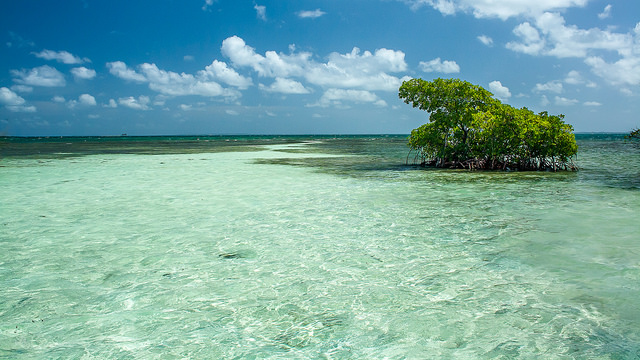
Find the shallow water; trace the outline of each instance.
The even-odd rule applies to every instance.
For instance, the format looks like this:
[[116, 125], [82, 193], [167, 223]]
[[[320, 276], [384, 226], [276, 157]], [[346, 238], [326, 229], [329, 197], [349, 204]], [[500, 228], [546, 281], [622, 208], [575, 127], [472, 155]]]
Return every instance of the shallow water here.
[[576, 173], [520, 173], [423, 170], [404, 165], [406, 150], [403, 137], [242, 138], [194, 140], [145, 139], [122, 142], [77, 138], [33, 147], [12, 144], [0, 161], [0, 358], [73, 358], [152, 359], [156, 358], [387, 359], [453, 358], [458, 359], [635, 359], [640, 357], [640, 251], [638, 216], [640, 209], [640, 147], [617, 137], [581, 137], [578, 163], [583, 170]]

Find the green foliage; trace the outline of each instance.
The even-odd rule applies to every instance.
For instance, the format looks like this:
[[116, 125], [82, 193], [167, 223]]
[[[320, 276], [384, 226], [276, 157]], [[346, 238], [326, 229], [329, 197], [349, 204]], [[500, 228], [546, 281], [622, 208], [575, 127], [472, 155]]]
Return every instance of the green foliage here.
[[633, 139], [640, 139], [640, 129], [636, 129], [632, 131], [631, 131], [627, 137], [626, 135], [626, 138]]
[[527, 108], [517, 109], [505, 104], [494, 98], [490, 92], [479, 86], [457, 79], [437, 79], [430, 81], [419, 79], [412, 79], [403, 83], [399, 90], [399, 96], [406, 103], [430, 113], [429, 122], [413, 130], [409, 138], [410, 149], [416, 150], [423, 163], [441, 167], [457, 167], [491, 169], [511, 169], [532, 170], [549, 169], [553, 170], [575, 168], [570, 161], [577, 152], [577, 146], [571, 125], [564, 123], [564, 115], [550, 115], [546, 112], [536, 114]]

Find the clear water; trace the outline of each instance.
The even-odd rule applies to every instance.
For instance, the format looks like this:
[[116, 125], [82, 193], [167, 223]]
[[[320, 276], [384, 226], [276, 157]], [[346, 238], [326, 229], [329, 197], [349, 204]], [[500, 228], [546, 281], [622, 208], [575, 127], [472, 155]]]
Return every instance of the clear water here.
[[617, 137], [580, 137], [579, 173], [530, 173], [435, 171], [404, 166], [406, 151], [403, 137], [147, 139], [109, 140], [100, 139], [20, 140], [18, 145], [5, 141], [0, 176], [0, 358], [156, 359], [185, 358], [216, 359], [428, 359], [640, 359], [640, 146]]

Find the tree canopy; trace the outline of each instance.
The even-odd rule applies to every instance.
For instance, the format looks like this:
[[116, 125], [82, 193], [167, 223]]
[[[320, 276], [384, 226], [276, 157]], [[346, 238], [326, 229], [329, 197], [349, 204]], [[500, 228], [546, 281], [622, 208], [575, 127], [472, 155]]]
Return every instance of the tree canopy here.
[[438, 79], [431, 81], [414, 79], [403, 82], [399, 90], [399, 96], [404, 102], [429, 113], [429, 122], [413, 130], [409, 138], [409, 147], [417, 153], [416, 157], [422, 164], [440, 167], [478, 169], [545, 170], [577, 169], [571, 160], [577, 153], [577, 146], [572, 126], [563, 121], [565, 115], [549, 115], [546, 111], [537, 114], [526, 108], [517, 109], [494, 98], [493, 94], [480, 86], [458, 79]]

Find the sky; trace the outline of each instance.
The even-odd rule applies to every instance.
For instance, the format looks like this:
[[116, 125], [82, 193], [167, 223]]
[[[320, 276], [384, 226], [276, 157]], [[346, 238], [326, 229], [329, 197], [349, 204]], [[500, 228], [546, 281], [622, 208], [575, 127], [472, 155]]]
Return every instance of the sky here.
[[484, 87], [506, 104], [563, 115], [577, 132], [627, 132], [640, 125], [640, 2], [636, 0], [299, 0], [125, 0], [95, 1], [87, 0], [24, 0], [0, 2], [0, 135], [25, 136], [268, 134], [405, 134], [428, 121], [428, 114], [402, 102], [398, 97], [398, 87], [407, 79], [459, 78]]

